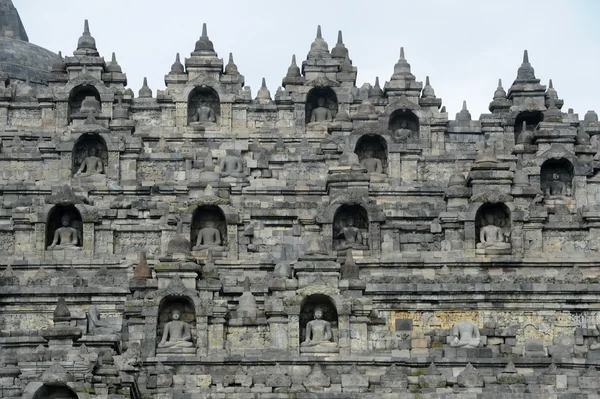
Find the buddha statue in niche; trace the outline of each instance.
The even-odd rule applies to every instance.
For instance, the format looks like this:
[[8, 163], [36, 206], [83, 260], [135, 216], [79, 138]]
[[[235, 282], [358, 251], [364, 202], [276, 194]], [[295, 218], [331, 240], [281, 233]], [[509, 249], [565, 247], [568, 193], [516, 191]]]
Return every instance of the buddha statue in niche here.
[[567, 195], [567, 188], [564, 182], [560, 180], [560, 175], [557, 173], [552, 173], [545, 189], [545, 194], [550, 197], [562, 197]]
[[331, 111], [329, 108], [325, 107], [325, 98], [319, 97], [317, 101], [318, 107], [312, 110], [311, 115], [310, 122], [329, 122], [333, 119]]
[[452, 329], [452, 334], [454, 337], [450, 343], [450, 347], [463, 348], [478, 348], [481, 344], [481, 339], [479, 330], [476, 324], [466, 321], [462, 321], [455, 324]]
[[85, 115], [89, 114], [98, 115], [101, 113], [101, 105], [99, 101], [93, 96], [86, 96], [83, 100], [80, 108], [79, 113]]
[[346, 225], [343, 227], [337, 237], [343, 237], [342, 242], [338, 246], [337, 250], [356, 249], [366, 249], [366, 247], [363, 243], [363, 236], [359, 228], [354, 226], [355, 221], [354, 217], [349, 217], [346, 221]]
[[210, 122], [214, 123], [216, 122], [216, 118], [214, 110], [210, 107], [204, 104], [200, 104], [194, 113], [190, 118], [190, 122], [202, 123], [206, 122]]
[[99, 156], [101, 151], [95, 147], [92, 151], [92, 155], [86, 157], [75, 174], [75, 176], [81, 176], [83, 177], [98, 174], [104, 174], [104, 169], [103, 162]]
[[333, 334], [331, 327], [331, 323], [322, 319], [323, 315], [323, 310], [319, 307], [314, 308], [314, 319], [306, 324], [305, 339], [301, 344], [302, 347], [313, 347], [317, 346], [328, 348], [337, 347], [337, 342], [332, 342]]
[[400, 123], [400, 128], [396, 129], [394, 133], [396, 138], [401, 142], [404, 142], [411, 138], [412, 138], [413, 134], [412, 130], [410, 130], [408, 126], [408, 122], [405, 120], [401, 120]]
[[502, 229], [496, 225], [497, 221], [496, 217], [490, 211], [484, 215], [484, 219], [487, 224], [480, 229], [480, 241], [477, 245], [477, 249], [498, 249], [502, 250], [511, 248], [510, 243], [506, 242], [506, 236]]
[[55, 231], [53, 240], [51, 244], [47, 249], [51, 250], [54, 249], [81, 249], [78, 246], [79, 243], [78, 232], [75, 228], [70, 227], [70, 217], [67, 215], [63, 215], [61, 218], [62, 227], [60, 227]]
[[178, 310], [173, 310], [171, 316], [171, 321], [165, 324], [162, 338], [158, 345], [159, 348], [188, 348], [193, 346], [191, 332], [189, 324], [181, 320], [181, 312]]
[[216, 251], [226, 251], [226, 248], [222, 244], [221, 233], [216, 227], [216, 221], [208, 220], [205, 226], [198, 233], [196, 244], [192, 249], [195, 251], [209, 250]]
[[373, 157], [373, 151], [366, 151], [365, 154], [367, 157], [360, 162], [362, 166], [366, 168], [368, 173], [377, 174], [383, 174], [383, 166], [381, 160], [377, 158]]

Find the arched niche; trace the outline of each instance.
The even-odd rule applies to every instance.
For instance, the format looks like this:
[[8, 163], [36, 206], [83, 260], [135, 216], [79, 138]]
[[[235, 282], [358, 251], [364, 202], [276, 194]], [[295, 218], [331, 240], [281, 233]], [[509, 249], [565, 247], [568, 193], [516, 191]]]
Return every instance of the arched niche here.
[[398, 139], [419, 138], [419, 119], [416, 114], [409, 110], [405, 109], [398, 109], [391, 114], [389, 118], [388, 127], [392, 135]]
[[193, 342], [196, 336], [196, 314], [194, 304], [192, 300], [185, 296], [167, 296], [161, 300], [159, 305], [156, 342], [160, 342], [163, 335], [165, 325], [170, 322], [173, 311], [179, 311], [181, 315], [180, 320], [188, 324], [189, 325]]
[[[90, 135], [82, 135], [77, 141], [73, 147], [72, 154], [72, 175], [75, 175], [79, 170], [86, 158], [91, 157], [96, 157], [100, 159], [102, 163], [102, 169], [104, 174], [106, 173], [106, 169], [108, 165], [108, 151], [106, 143], [100, 135], [96, 134]], [[81, 171], [81, 174], [85, 175], [96, 174], [96, 171], [91, 171], [86, 169]]]
[[572, 163], [568, 160], [564, 158], [558, 159], [548, 159], [541, 165], [540, 180], [541, 188], [545, 195], [551, 196], [558, 195], [569, 196], [572, 192], [572, 183], [574, 175], [574, 168]]
[[505, 242], [509, 242], [508, 238], [510, 237], [511, 231], [511, 216], [510, 209], [503, 203], [493, 203], [487, 202], [480, 206], [476, 213], [475, 220], [475, 225], [476, 243], [481, 243], [480, 233], [482, 228], [490, 224], [499, 227], [503, 233]]
[[338, 100], [334, 91], [328, 87], [318, 87], [310, 90], [307, 95], [306, 99], [305, 118], [305, 122], [308, 123], [315, 121], [313, 117], [313, 111], [321, 106], [330, 110], [331, 118], [335, 118], [338, 111]]
[[[46, 223], [46, 248], [52, 245], [57, 229], [65, 227], [73, 228], [77, 234], [78, 247], [82, 247], [83, 243], [83, 224], [81, 215], [78, 209], [72, 205], [68, 206], [56, 205], [49, 211]], [[68, 226], [63, 225], [68, 223]]]
[[[379, 135], [363, 135], [358, 140], [356, 144], [355, 151], [361, 163], [365, 160], [370, 159], [378, 159], [381, 163], [382, 169], [381, 173], [387, 173], [388, 164], [387, 157], [387, 144], [384, 138]], [[373, 170], [369, 170], [369, 172], [373, 172]]]
[[99, 92], [93, 85], [85, 84], [83, 85], [77, 86], [72, 89], [69, 95], [68, 104], [68, 114], [70, 119], [74, 116], [88, 116], [81, 114], [81, 110], [82, 104], [87, 97], [93, 97], [98, 103], [101, 108], [101, 98]]
[[333, 247], [335, 250], [358, 249], [368, 249], [368, 242], [369, 220], [367, 212], [362, 206], [355, 204], [350, 205], [344, 204], [338, 208], [334, 216], [333, 223]]
[[210, 205], [204, 205], [198, 207], [195, 211], [192, 218], [191, 233], [190, 240], [192, 247], [196, 246], [198, 243], [198, 236], [202, 229], [209, 228], [207, 229], [213, 228], [218, 230], [221, 242], [220, 246], [225, 247], [227, 246], [227, 224], [225, 216], [222, 210], [218, 206]]
[[213, 88], [206, 86], [201, 86], [193, 89], [190, 93], [188, 99], [188, 123], [203, 123], [210, 122], [214, 123], [218, 122], [220, 115], [220, 101], [218, 93]]
[[333, 335], [332, 342], [338, 342], [339, 336], [339, 328], [338, 313], [335, 305], [333, 301], [329, 296], [321, 294], [314, 294], [307, 297], [303, 300], [299, 317], [300, 329], [300, 335], [299, 339], [301, 343], [306, 339], [306, 327], [308, 322], [314, 320], [314, 313], [315, 309], [320, 308], [323, 313], [322, 319], [330, 323]]
[[514, 129], [515, 137], [515, 141], [521, 132], [523, 127], [523, 123], [525, 121], [526, 129], [530, 131], [534, 131], [537, 126], [543, 119], [543, 113], [540, 111], [523, 111], [518, 114], [515, 120]]
[[50, 386], [42, 385], [36, 392], [32, 399], [78, 399], [77, 394], [67, 386]]

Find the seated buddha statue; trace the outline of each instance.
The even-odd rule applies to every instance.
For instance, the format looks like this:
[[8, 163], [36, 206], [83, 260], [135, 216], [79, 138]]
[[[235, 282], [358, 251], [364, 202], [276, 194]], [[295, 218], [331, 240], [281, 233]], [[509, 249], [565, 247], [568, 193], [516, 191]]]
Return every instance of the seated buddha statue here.
[[78, 232], [75, 228], [70, 227], [70, 217], [67, 215], [63, 215], [61, 219], [62, 227], [57, 228], [54, 234], [53, 240], [51, 244], [47, 249], [81, 249], [78, 246], [79, 243]]
[[226, 251], [226, 248], [222, 244], [221, 234], [219, 230], [215, 227], [216, 223], [212, 220], [208, 220], [205, 226], [198, 233], [196, 244], [192, 249], [195, 251], [209, 250], [216, 251]]
[[314, 311], [314, 319], [306, 324], [305, 339], [301, 344], [301, 347], [313, 347], [318, 346], [328, 348], [337, 347], [337, 342], [332, 342], [333, 338], [333, 333], [331, 327], [331, 323], [322, 319], [323, 315], [323, 310], [318, 306]]
[[476, 324], [466, 321], [462, 321], [455, 324], [452, 329], [452, 333], [454, 337], [450, 343], [451, 347], [462, 348], [478, 348], [481, 344], [481, 339], [479, 330]]
[[486, 224], [480, 231], [480, 241], [477, 245], [477, 249], [500, 249], [502, 250], [511, 248], [511, 244], [505, 241], [505, 235], [503, 229], [495, 225], [495, 219], [494, 215], [490, 213], [486, 213], [484, 217]]
[[193, 346], [191, 332], [189, 324], [181, 320], [181, 312], [178, 310], [173, 310], [171, 316], [171, 321], [165, 324], [162, 338], [158, 345], [159, 348], [187, 348]]

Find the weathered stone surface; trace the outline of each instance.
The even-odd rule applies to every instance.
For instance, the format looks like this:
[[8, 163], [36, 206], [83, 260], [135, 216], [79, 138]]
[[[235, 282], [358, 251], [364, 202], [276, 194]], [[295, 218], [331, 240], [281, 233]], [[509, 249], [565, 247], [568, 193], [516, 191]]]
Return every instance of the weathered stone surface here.
[[402, 51], [388, 82], [357, 86], [358, 71], [340, 34], [331, 52], [320, 27], [305, 60], [293, 59], [280, 88], [269, 90], [265, 80], [254, 97], [231, 54], [225, 66], [205, 26], [190, 55], [166, 67], [165, 90], [152, 88], [147, 80], [135, 94], [115, 56], [103, 58], [87, 23], [72, 56], [48, 58], [24, 42], [24, 29], [10, 0], [0, 0], [0, 75], [0, 283], [3, 303], [0, 317], [0, 397], [142, 397], [146, 398], [244, 397], [461, 397], [579, 396], [598, 391], [596, 370], [582, 370], [600, 358], [600, 334], [597, 326], [600, 230], [598, 139], [600, 131], [597, 114], [589, 110], [582, 121], [574, 111], [563, 112], [556, 88], [539, 83], [527, 53], [508, 91], [498, 82], [488, 114], [472, 115], [466, 106], [450, 119], [428, 76], [422, 84]]

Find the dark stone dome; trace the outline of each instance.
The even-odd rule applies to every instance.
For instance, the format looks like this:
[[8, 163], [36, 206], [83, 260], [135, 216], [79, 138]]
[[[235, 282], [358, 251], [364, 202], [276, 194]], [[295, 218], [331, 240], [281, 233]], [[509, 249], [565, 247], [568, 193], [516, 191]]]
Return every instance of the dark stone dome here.
[[0, 70], [7, 74], [10, 80], [15, 80], [26, 81], [28, 77], [32, 85], [46, 84], [54, 62], [58, 60], [58, 55], [48, 50], [28, 42], [28, 37], [21, 21], [18, 13], [11, 0], [0, 0]]

